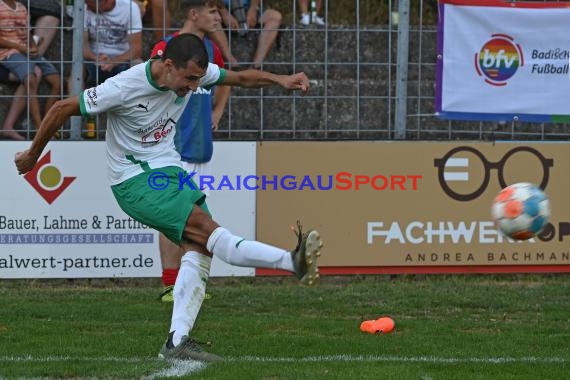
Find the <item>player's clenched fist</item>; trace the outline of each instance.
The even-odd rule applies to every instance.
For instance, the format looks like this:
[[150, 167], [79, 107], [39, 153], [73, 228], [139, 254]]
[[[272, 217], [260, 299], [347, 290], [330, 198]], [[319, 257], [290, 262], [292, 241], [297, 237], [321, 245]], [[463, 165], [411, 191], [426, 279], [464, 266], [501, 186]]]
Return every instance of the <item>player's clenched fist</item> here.
[[19, 174], [25, 174], [33, 169], [37, 161], [38, 157], [34, 156], [35, 155], [30, 154], [29, 150], [22, 152], [17, 152], [15, 156], [15, 163]]

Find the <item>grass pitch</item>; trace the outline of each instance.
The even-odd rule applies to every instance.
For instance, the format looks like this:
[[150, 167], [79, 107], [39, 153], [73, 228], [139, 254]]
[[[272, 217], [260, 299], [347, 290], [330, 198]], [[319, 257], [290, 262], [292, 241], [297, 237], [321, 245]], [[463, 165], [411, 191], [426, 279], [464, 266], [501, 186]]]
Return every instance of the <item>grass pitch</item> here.
[[[156, 358], [169, 327], [170, 307], [155, 300], [161, 287], [160, 280], [0, 281], [0, 378], [76, 378], [151, 379], [171, 377], [213, 379], [562, 379], [570, 374], [570, 277], [563, 275], [326, 277], [314, 288], [300, 287], [293, 278], [259, 278], [211, 279], [208, 290], [214, 297], [205, 302], [194, 330], [195, 339], [213, 342], [209, 350], [226, 358], [225, 362], [205, 365], [197, 362], [167, 362]], [[359, 332], [360, 321], [390, 315], [396, 322], [395, 332], [385, 335], [372, 335]]]

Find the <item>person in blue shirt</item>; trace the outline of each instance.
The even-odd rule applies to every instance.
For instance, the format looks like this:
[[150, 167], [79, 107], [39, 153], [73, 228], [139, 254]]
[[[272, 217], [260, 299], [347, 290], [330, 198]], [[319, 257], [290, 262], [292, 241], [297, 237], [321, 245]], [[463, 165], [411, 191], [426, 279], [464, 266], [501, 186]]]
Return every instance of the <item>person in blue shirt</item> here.
[[[216, 130], [219, 123], [229, 97], [231, 86], [221, 86], [208, 89], [200, 88], [191, 97], [178, 123], [175, 141], [176, 150], [180, 153], [184, 169], [189, 173], [196, 173], [193, 178], [198, 180], [201, 175], [211, 175], [211, 160], [213, 152], [212, 130]], [[180, 4], [182, 12], [186, 13], [186, 19], [181, 30], [158, 42], [152, 50], [151, 57], [162, 55], [169, 40], [179, 34], [190, 33], [198, 36], [204, 41], [210, 61], [223, 68], [225, 64], [219, 49], [206, 35], [214, 32], [220, 28], [221, 19], [215, 1], [193, 0], [182, 0]], [[186, 252], [167, 238], [164, 234], [160, 234], [159, 245], [162, 269], [162, 280], [164, 288], [159, 297], [162, 302], [173, 302], [173, 289], [179, 270], [182, 257]], [[201, 189], [209, 200], [210, 193], [209, 189]]]

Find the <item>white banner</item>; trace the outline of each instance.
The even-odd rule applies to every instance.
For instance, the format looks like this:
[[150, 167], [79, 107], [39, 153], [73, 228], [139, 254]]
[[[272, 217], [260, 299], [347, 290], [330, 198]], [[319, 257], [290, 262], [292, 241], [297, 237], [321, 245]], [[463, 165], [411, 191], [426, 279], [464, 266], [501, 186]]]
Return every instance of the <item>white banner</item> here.
[[570, 3], [542, 2], [538, 3], [495, 1], [472, 1], [442, 0], [440, 4], [440, 21], [438, 33], [438, 45], [437, 112], [442, 118], [453, 119], [537, 121], [542, 122], [557, 122], [570, 120], [570, 105], [567, 99], [570, 89], [569, 65], [570, 47], [568, 40], [570, 33]]
[[[19, 176], [13, 163], [14, 154], [29, 147], [29, 142], [2, 142], [0, 152], [2, 185], [0, 189], [2, 204], [0, 211], [0, 278], [159, 277], [161, 270], [158, 248], [158, 233], [135, 221], [122, 212], [112, 194], [106, 177], [105, 146], [104, 142], [50, 142], [34, 170], [25, 176]], [[249, 239], [255, 238], [255, 191], [230, 189], [212, 190], [211, 199], [208, 203], [215, 220], [237, 234]], [[221, 142], [215, 144], [215, 153], [212, 162], [212, 174], [216, 181], [223, 176], [250, 175], [255, 173], [255, 143], [235, 143]], [[254, 275], [254, 269], [232, 267], [214, 259], [211, 276]]]

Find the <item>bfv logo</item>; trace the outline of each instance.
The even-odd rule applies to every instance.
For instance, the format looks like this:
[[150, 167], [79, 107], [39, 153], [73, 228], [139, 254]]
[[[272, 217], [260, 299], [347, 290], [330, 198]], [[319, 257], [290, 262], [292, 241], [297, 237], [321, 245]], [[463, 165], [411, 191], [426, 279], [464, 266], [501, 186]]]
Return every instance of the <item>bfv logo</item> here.
[[70, 185], [77, 177], [62, 177], [60, 170], [55, 165], [50, 165], [51, 161], [51, 151], [48, 151], [36, 164], [33, 169], [33, 170], [24, 175], [24, 179], [41, 195], [48, 204], [52, 204]]
[[518, 68], [524, 66], [524, 57], [520, 45], [514, 42], [513, 38], [507, 35], [501, 34], [493, 34], [491, 39], [484, 44], [478, 53], [475, 53], [475, 67], [478, 75], [484, 77], [486, 83], [496, 86], [503, 86], [507, 84], [507, 80], [511, 78], [516, 72]]

